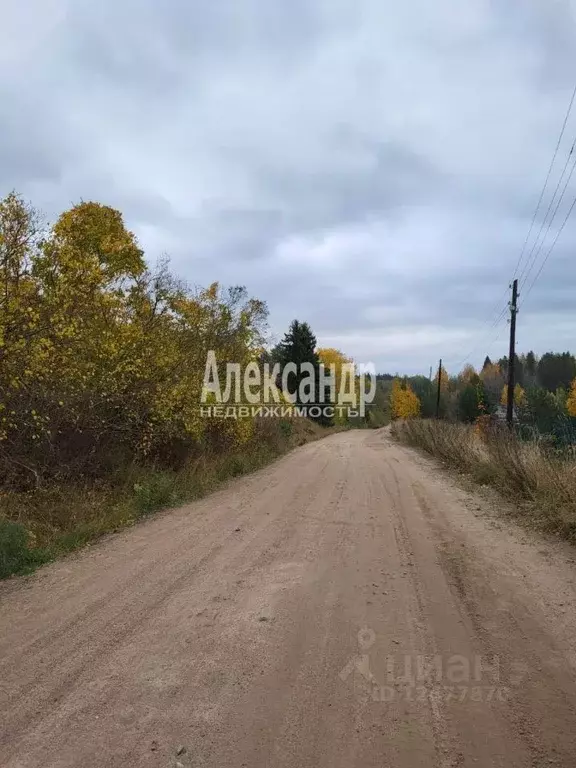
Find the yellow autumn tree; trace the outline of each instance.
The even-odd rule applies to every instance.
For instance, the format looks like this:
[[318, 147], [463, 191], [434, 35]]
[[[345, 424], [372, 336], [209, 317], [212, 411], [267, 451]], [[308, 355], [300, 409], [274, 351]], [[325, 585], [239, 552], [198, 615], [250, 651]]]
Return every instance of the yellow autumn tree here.
[[480, 374], [480, 378], [483, 383], [485, 391], [490, 402], [496, 403], [497, 402], [505, 382], [504, 376], [498, 364], [490, 363], [483, 368]]
[[[337, 349], [333, 348], [318, 348], [317, 353], [320, 361], [324, 367], [326, 375], [328, 376], [333, 374], [335, 383], [334, 390], [334, 405], [339, 406], [351, 405], [354, 407], [359, 403], [359, 383], [355, 377], [353, 360]], [[336, 407], [334, 421], [338, 424], [344, 424], [347, 420], [346, 414]], [[343, 398], [346, 394], [350, 397], [355, 398], [353, 404], [350, 401], [344, 402]], [[343, 386], [347, 392], [342, 391]]]
[[14, 193], [0, 202], [0, 485], [28, 489], [49, 480], [84, 482], [106, 475], [137, 461], [149, 461], [172, 468], [199, 450], [222, 449], [246, 442], [254, 434], [255, 419], [205, 419], [200, 414], [201, 392], [208, 350], [215, 351], [224, 385], [227, 360], [244, 366], [256, 360], [262, 347], [267, 312], [265, 304], [248, 296], [244, 288], [223, 289], [216, 283], [207, 288], [192, 291], [171, 275], [166, 264], [151, 272], [134, 234], [128, 230], [119, 211], [95, 202], [82, 203], [63, 213], [50, 229], [41, 230], [34, 210]]
[[419, 416], [421, 404], [419, 398], [413, 391], [407, 381], [396, 378], [393, 382], [390, 397], [391, 414], [393, 419], [407, 419]]
[[566, 407], [569, 415], [575, 417], [576, 417], [576, 377], [572, 382], [568, 396], [566, 402]]
[[[447, 392], [449, 385], [450, 379], [446, 369], [442, 365], [440, 372], [440, 387], [442, 392]], [[438, 385], [438, 371], [434, 378], [435, 392]]]
[[335, 402], [337, 402], [341, 389], [343, 378], [347, 375], [345, 371], [353, 365], [353, 360], [340, 351], [334, 348], [319, 348], [317, 351], [318, 356], [326, 371], [327, 376], [333, 371], [335, 379]]
[[340, 351], [334, 348], [319, 348], [317, 351], [320, 361], [324, 366], [327, 372], [333, 370], [335, 375], [335, 385], [336, 396], [340, 393], [343, 375], [343, 371], [348, 367], [353, 365], [353, 360]]
[[[518, 382], [514, 389], [514, 404], [518, 407], [522, 407], [526, 405], [526, 396], [525, 391]], [[506, 384], [502, 389], [501, 398], [501, 405], [507, 405], [508, 391]]]
[[478, 375], [475, 369], [471, 364], [466, 364], [459, 375], [462, 382], [468, 384], [478, 380]]

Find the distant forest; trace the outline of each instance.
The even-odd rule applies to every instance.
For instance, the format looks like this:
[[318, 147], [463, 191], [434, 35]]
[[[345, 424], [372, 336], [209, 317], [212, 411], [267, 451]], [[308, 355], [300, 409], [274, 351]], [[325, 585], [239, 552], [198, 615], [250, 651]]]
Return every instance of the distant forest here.
[[[519, 424], [531, 426], [541, 434], [547, 434], [573, 442], [572, 435], [576, 434], [576, 358], [569, 352], [548, 352], [539, 357], [532, 351], [515, 357], [515, 419]], [[499, 416], [505, 403], [509, 361], [506, 356], [494, 361], [486, 357], [480, 371], [468, 364], [458, 375], [451, 375], [444, 369], [441, 374], [440, 416], [452, 420], [473, 423], [483, 414]], [[438, 378], [437, 371], [432, 379], [422, 375], [412, 376], [384, 373], [377, 375], [380, 402], [388, 401], [392, 419], [419, 415], [425, 418], [435, 416]]]

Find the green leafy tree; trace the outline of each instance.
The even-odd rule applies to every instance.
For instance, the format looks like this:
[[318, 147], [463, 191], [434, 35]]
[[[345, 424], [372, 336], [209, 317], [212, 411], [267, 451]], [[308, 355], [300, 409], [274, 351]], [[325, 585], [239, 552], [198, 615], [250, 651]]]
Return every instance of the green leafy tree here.
[[554, 395], [543, 387], [529, 389], [525, 393], [525, 405], [523, 409], [525, 414], [524, 419], [542, 435], [553, 434], [562, 415], [561, 409]]
[[487, 402], [486, 395], [482, 381], [479, 380], [475, 383], [469, 383], [461, 390], [458, 396], [458, 416], [460, 420], [469, 423], [474, 423], [482, 413], [487, 413]]
[[421, 407], [420, 413], [423, 418], [430, 418], [435, 415], [436, 401], [436, 391], [434, 383], [428, 377], [422, 376], [414, 376], [409, 379], [409, 383], [413, 391], [420, 401]]
[[500, 400], [501, 392], [505, 382], [505, 378], [498, 364], [491, 363], [483, 367], [480, 376], [484, 389], [486, 401], [490, 408], [497, 406]]
[[390, 395], [393, 379], [385, 379], [377, 378], [375, 395], [372, 403], [366, 404], [366, 422], [368, 426], [376, 428], [384, 426], [390, 422], [391, 418], [390, 399]]

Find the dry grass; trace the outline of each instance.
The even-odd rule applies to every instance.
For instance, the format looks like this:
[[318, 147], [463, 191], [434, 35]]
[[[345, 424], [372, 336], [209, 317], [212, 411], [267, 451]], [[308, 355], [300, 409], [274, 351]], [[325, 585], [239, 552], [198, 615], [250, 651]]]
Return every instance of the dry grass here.
[[466, 473], [479, 483], [496, 487], [500, 493], [515, 502], [518, 514], [537, 527], [556, 533], [576, 544], [576, 462], [570, 453], [562, 454], [541, 443], [520, 441], [503, 427], [492, 428], [482, 434], [472, 426], [432, 420], [411, 420], [395, 423], [392, 428], [392, 435], [400, 441], [423, 450], [440, 459], [448, 465]]

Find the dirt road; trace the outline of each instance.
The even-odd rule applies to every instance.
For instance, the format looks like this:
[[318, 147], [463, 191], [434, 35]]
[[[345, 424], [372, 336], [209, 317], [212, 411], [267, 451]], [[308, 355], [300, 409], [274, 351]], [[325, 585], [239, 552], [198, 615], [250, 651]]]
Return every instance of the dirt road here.
[[391, 442], [384, 431], [343, 433], [299, 449], [270, 467], [194, 504], [161, 515], [34, 575], [0, 585], [0, 765], [15, 768], [139, 766], [281, 768], [514, 766], [576, 766], [576, 553], [569, 547], [539, 539], [497, 519], [484, 502], [459, 489], [430, 462]]

